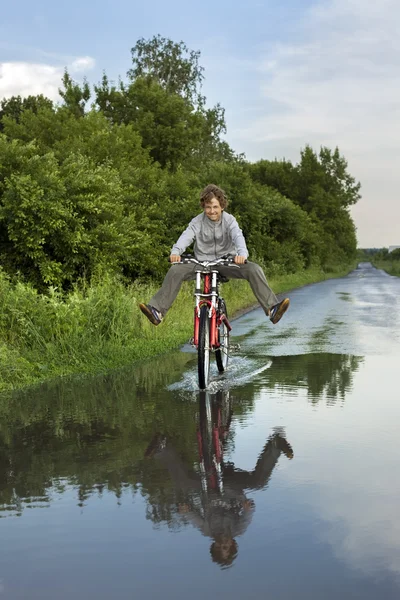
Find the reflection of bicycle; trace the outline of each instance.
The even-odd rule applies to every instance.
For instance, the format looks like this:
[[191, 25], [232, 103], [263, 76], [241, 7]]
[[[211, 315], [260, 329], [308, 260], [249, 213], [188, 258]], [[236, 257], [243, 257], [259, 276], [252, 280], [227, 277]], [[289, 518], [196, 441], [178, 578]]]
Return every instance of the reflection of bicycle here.
[[[277, 459], [280, 453], [284, 453], [288, 459], [293, 458], [293, 451], [291, 445], [287, 442], [283, 428], [275, 427], [266, 444], [254, 471], [251, 475], [236, 468], [232, 468], [232, 464], [224, 462], [224, 453], [230, 428], [233, 410], [233, 401], [228, 391], [220, 391], [211, 396], [207, 391], [200, 392], [199, 405], [199, 426], [197, 432], [199, 455], [199, 464], [203, 491], [214, 490], [224, 493], [224, 475], [230, 477], [235, 472], [234, 477], [238, 480], [247, 480], [245, 487], [253, 487], [259, 475], [264, 478], [267, 468], [271, 467], [270, 461], [265, 461], [265, 456], [273, 457]], [[264, 465], [260, 467], [264, 459]]]
[[201, 262], [191, 256], [182, 256], [181, 261], [175, 265], [190, 263], [198, 265], [196, 272], [194, 327], [193, 345], [197, 348], [198, 356], [198, 378], [200, 390], [206, 389], [209, 382], [210, 366], [210, 353], [214, 351], [218, 372], [223, 372], [227, 369], [230, 348], [229, 335], [232, 328], [228, 320], [227, 308], [224, 299], [220, 296], [219, 289], [221, 283], [228, 280], [221, 276], [216, 267], [220, 265], [237, 267], [232, 258], [224, 257], [211, 261]]
[[223, 452], [231, 421], [232, 411], [232, 402], [228, 391], [221, 391], [216, 394], [214, 401], [212, 400], [207, 392], [201, 393], [199, 407], [199, 427], [197, 433], [202, 487], [205, 492], [209, 488], [223, 492], [222, 464], [223, 460]]

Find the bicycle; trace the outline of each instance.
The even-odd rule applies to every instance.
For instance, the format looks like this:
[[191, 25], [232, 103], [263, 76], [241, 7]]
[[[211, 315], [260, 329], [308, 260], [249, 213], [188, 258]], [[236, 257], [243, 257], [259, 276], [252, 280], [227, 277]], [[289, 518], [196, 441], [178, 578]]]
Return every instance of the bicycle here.
[[233, 259], [225, 256], [212, 261], [201, 262], [191, 256], [183, 255], [180, 262], [175, 265], [192, 263], [200, 266], [195, 272], [196, 276], [194, 322], [194, 333], [192, 341], [192, 345], [196, 347], [198, 355], [198, 376], [199, 388], [202, 390], [206, 389], [209, 382], [210, 366], [210, 353], [215, 351], [215, 357], [218, 370], [221, 374], [227, 369], [230, 347], [229, 336], [232, 329], [228, 319], [226, 303], [219, 293], [220, 284], [227, 281], [218, 271], [215, 267], [219, 265], [237, 267]]
[[199, 424], [197, 432], [197, 436], [199, 455], [199, 463], [202, 487], [203, 491], [207, 492], [209, 488], [223, 492], [223, 475], [222, 471], [224, 446], [228, 435], [231, 422], [232, 410], [232, 400], [228, 391], [218, 391], [215, 396], [210, 396], [207, 391], [201, 391], [199, 398]]

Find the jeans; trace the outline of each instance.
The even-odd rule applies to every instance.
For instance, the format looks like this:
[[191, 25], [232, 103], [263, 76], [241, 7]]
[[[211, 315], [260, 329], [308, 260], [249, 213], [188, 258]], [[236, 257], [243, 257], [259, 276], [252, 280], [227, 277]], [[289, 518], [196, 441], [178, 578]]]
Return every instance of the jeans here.
[[[263, 271], [259, 264], [248, 262], [242, 265], [228, 266], [216, 266], [215, 268], [220, 274], [228, 279], [244, 279], [248, 281], [253, 292], [266, 314], [272, 306], [278, 303], [277, 298], [269, 286]], [[200, 266], [190, 263], [186, 264], [174, 263], [170, 268], [159, 291], [150, 299], [149, 304], [165, 315], [176, 298], [183, 281], [195, 280], [195, 272]]]

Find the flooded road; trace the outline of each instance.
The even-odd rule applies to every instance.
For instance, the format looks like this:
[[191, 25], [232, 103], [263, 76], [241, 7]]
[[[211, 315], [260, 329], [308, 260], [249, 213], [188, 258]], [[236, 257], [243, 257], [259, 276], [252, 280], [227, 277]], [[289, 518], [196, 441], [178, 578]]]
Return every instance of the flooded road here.
[[274, 328], [257, 309], [234, 321], [234, 341], [241, 345], [225, 375], [218, 378], [215, 366], [209, 392], [200, 394], [196, 388], [196, 356], [188, 348], [109, 376], [51, 384], [0, 402], [0, 597], [10, 600], [172, 598], [202, 599], [214, 591], [219, 599], [266, 598], [298, 600], [305, 598], [398, 599], [400, 595], [400, 521], [398, 514], [400, 491], [398, 430], [400, 421], [400, 280], [364, 264], [347, 277], [309, 286], [290, 293], [291, 308], [280, 324]]

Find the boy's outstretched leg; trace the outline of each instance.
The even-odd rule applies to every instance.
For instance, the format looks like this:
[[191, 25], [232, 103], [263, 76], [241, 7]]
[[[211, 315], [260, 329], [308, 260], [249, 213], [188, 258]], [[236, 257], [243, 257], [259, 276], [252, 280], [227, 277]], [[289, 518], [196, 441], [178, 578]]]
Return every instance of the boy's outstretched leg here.
[[196, 265], [188, 263], [185, 264], [177, 263], [170, 267], [164, 279], [162, 286], [154, 296], [150, 300], [147, 304], [142, 303], [138, 305], [142, 312], [149, 320], [152, 324], [156, 325], [160, 324], [163, 318], [176, 298], [183, 282], [195, 278], [195, 271]]
[[265, 313], [270, 319], [273, 324], [277, 324], [288, 308], [290, 303], [288, 297], [279, 302], [277, 298], [269, 286], [262, 268], [258, 264], [248, 261], [237, 267], [219, 267], [220, 273], [230, 279], [244, 279], [248, 281], [253, 292], [263, 309]]

